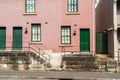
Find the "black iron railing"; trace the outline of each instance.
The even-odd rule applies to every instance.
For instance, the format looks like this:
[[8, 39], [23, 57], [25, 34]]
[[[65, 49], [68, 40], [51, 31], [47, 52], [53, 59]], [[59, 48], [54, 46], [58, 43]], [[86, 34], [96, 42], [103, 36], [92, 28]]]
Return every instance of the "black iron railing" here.
[[[24, 45], [23, 45], [19, 47], [19, 45], [15, 47], [15, 46], [13, 46], [13, 42], [6, 42], [7, 45], [10, 45], [5, 47], [0, 47], [0, 51], [1, 51], [1, 53], [3, 53], [3, 52], [6, 53], [7, 52], [7, 53], [11, 53], [11, 52], [22, 52], [22, 51], [25, 52], [26, 51], [26, 52], [32, 52], [35, 53], [36, 56], [39, 56], [39, 58], [42, 58], [48, 62], [50, 62], [50, 57], [51, 57], [49, 54], [44, 51], [44, 52], [41, 52], [41, 50], [40, 47], [38, 47], [39, 44], [35, 44], [35, 45], [28, 42], [23, 42]], [[9, 56], [9, 54], [5, 56]], [[34, 47], [31, 46], [34, 45]], [[1, 54], [2, 55], [2, 54]]]

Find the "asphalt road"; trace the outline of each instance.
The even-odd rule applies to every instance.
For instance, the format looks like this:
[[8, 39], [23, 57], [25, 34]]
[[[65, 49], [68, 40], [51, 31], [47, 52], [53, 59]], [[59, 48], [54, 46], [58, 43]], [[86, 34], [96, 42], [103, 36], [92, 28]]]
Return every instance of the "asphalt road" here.
[[[78, 79], [76, 80], [81, 79], [86, 79], [84, 80], [88, 79], [86, 80], [91, 79], [89, 80], [97, 79], [104, 80], [102, 79], [109, 80], [120, 80], [120, 73], [115, 73], [101, 72], [81, 72], [67, 71], [14, 71], [4, 70], [0, 70], [0, 80], [3, 78], [16, 78], [16, 79], [17, 80], [17, 78], [24, 78], [22, 80], [25, 78], [29, 80], [32, 79], [36, 80], [39, 79], [45, 78], [49, 79], [48, 78], [53, 80], [56, 79], [64, 79], [62, 80], [69, 79], [67, 80], [72, 79]], [[15, 79], [10, 79], [10, 80], [14, 80]]]

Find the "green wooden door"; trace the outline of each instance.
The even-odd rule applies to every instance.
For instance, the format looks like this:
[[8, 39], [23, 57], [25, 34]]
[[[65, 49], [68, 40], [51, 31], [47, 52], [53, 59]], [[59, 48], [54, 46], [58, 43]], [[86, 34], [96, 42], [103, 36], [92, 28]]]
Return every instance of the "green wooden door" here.
[[90, 50], [90, 36], [89, 29], [81, 29], [80, 32], [80, 52], [89, 52]]
[[6, 48], [6, 28], [2, 27], [0, 29], [0, 50], [5, 50]]
[[22, 28], [20, 27], [14, 27], [13, 30], [13, 50], [22, 50]]

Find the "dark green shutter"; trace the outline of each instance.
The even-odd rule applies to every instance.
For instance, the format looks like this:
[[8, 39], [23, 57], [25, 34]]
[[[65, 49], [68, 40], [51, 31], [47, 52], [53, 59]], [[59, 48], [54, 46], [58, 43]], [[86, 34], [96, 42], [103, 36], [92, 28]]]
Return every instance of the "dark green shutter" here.
[[80, 51], [83, 52], [89, 52], [90, 50], [90, 38], [89, 29], [81, 29], [80, 32]]
[[102, 42], [101, 44], [102, 40], [101, 41], [102, 37], [101, 39], [102, 34], [98, 33], [96, 35], [96, 52], [98, 53], [102, 53], [100, 52], [101, 50], [102, 45], [101, 47]]
[[108, 39], [107, 33], [97, 33], [96, 38], [96, 52], [99, 53], [108, 53], [108, 41], [107, 37]]
[[22, 50], [22, 28], [18, 27], [19, 28], [16, 27], [14, 28], [13, 29], [13, 50]]
[[103, 53], [108, 53], [108, 34], [107, 33], [103, 33]]
[[0, 29], [0, 50], [5, 50], [6, 46], [6, 28], [2, 27]]

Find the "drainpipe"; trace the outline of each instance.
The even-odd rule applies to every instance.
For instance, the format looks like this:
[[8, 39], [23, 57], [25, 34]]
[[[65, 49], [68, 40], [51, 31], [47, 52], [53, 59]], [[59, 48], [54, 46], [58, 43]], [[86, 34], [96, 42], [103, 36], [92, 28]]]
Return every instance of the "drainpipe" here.
[[114, 15], [114, 57], [117, 63], [116, 64], [116, 72], [119, 72], [119, 64], [118, 57], [119, 55], [118, 51], [118, 47], [117, 43], [118, 45], [117, 38], [117, 27], [118, 29], [117, 22], [117, 1], [119, 0], [114, 0], [113, 9], [114, 13], [113, 17]]
[[93, 50], [92, 48], [93, 52], [93, 57], [95, 54], [95, 30], [96, 32], [95, 27], [95, 0], [93, 0], [93, 17], [92, 21], [93, 31], [92, 35], [93, 33]]
[[118, 55], [118, 48], [117, 43], [118, 45], [117, 40], [117, 0], [114, 0], [113, 6], [113, 10], [114, 22], [114, 33], [113, 31], [114, 39], [114, 59], [117, 60], [117, 55], [118, 57], [117, 53]]

